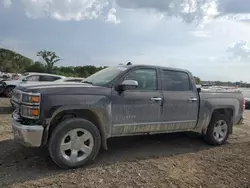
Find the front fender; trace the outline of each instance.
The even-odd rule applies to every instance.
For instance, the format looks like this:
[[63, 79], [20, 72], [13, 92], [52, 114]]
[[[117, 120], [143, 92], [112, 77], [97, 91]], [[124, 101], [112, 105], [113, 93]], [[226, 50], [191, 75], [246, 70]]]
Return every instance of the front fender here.
[[[74, 115], [75, 111], [81, 117], [85, 118], [86, 114], [83, 113], [90, 112], [95, 115], [95, 120], [98, 121], [98, 127], [102, 136], [102, 140], [106, 140], [111, 134], [112, 119], [111, 114], [111, 100], [106, 96], [97, 95], [97, 96], [86, 95], [84, 96], [75, 96], [75, 98], [71, 97], [63, 96], [63, 100], [59, 100], [59, 96], [55, 96], [43, 97], [43, 101], [41, 107], [43, 109], [41, 114], [45, 119], [45, 131], [44, 142], [47, 142], [49, 132], [50, 128], [53, 124], [53, 122], [57, 116], [66, 112], [72, 112]], [[48, 99], [54, 102], [48, 105]]]

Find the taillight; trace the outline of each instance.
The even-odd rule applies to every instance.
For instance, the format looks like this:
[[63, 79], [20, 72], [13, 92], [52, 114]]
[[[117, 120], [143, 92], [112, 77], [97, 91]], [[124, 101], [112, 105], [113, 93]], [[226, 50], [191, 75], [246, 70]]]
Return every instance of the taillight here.
[[243, 112], [245, 109], [245, 103], [246, 103], [245, 99], [243, 99]]

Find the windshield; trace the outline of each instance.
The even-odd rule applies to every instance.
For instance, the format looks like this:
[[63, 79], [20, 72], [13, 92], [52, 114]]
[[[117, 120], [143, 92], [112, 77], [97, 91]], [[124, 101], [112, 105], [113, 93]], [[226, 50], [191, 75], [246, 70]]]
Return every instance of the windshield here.
[[119, 67], [112, 67], [106, 68], [82, 80], [81, 82], [89, 83], [94, 85], [103, 86], [107, 84], [111, 81], [121, 73], [127, 69], [128, 68], [121, 66], [117, 66]]

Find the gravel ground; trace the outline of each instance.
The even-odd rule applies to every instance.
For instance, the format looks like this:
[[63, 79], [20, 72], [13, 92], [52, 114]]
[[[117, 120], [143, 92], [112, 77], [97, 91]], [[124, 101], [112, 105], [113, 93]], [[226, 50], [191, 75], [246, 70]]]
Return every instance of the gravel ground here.
[[175, 188], [180, 187], [190, 188], [203, 187], [223, 188], [230, 187], [245, 188], [250, 187], [250, 112], [245, 113], [246, 120], [244, 125], [239, 125], [234, 128], [234, 133], [230, 138], [228, 144], [220, 147], [210, 147], [199, 138], [182, 134], [175, 134], [148, 136], [130, 137], [109, 140], [109, 150], [100, 152], [95, 162], [87, 167], [68, 171], [58, 169], [50, 159], [46, 150], [41, 150], [22, 147], [14, 142], [11, 131], [9, 108], [8, 99], [0, 99], [0, 149], [1, 153], [0, 158], [0, 187], [60, 187], [103, 187], [121, 188], [144, 187], [171, 187]]

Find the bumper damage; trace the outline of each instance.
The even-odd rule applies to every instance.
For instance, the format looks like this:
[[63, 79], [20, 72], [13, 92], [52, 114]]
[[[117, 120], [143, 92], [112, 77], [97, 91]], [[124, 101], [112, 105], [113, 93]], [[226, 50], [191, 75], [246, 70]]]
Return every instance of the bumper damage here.
[[34, 125], [30, 126], [21, 124], [13, 119], [12, 124], [12, 129], [14, 137], [15, 140], [21, 144], [28, 147], [40, 147], [42, 143], [42, 139], [44, 128], [40, 125]]

